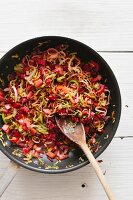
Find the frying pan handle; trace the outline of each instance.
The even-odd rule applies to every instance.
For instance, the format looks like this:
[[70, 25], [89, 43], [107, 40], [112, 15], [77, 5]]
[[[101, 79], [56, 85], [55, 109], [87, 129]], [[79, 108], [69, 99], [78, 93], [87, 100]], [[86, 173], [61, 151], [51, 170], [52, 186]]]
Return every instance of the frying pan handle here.
[[6, 170], [1, 179], [0, 180], [0, 198], [4, 192], [15, 176], [19, 168], [19, 166], [13, 162], [11, 160], [9, 164], [9, 165]]

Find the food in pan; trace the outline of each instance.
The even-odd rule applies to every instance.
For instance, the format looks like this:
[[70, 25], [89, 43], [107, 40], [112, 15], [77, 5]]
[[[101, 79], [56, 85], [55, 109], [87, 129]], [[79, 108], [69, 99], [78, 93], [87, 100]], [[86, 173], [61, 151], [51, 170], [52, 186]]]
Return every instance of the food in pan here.
[[86, 63], [82, 62], [75, 52], [69, 52], [66, 45], [59, 45], [59, 46], [42, 51], [38, 50], [29, 55], [27, 55], [22, 59], [20, 63], [14, 66], [14, 72], [8, 76], [9, 86], [3, 86], [0, 90], [0, 111], [3, 121], [3, 125], [0, 131], [0, 139], [4, 145], [10, 143], [18, 148], [24, 159], [32, 162], [32, 158], [40, 158], [44, 156], [44, 153], [51, 161], [54, 159], [63, 160], [69, 157], [69, 152], [73, 150], [75, 147], [73, 143], [61, 133], [55, 122], [55, 115], [58, 115], [62, 117], [67, 115], [71, 117], [73, 123], [78, 123], [80, 120], [84, 125], [88, 145], [94, 153], [98, 150], [99, 145], [96, 139], [98, 135], [103, 134], [106, 123], [110, 118], [107, 113], [110, 102], [110, 92], [99, 70], [99, 65], [96, 61], [90, 60]]

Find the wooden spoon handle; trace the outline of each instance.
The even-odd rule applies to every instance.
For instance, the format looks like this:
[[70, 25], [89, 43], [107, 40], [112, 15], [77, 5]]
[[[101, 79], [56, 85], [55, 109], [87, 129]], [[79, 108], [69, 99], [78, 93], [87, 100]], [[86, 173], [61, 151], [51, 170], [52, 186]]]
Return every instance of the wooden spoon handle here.
[[102, 172], [102, 171], [99, 166], [96, 160], [88, 147], [87, 144], [81, 144], [80, 146], [84, 152], [86, 156], [92, 165], [102, 185], [107, 195], [109, 200], [116, 200], [115, 196], [114, 195], [111, 190], [111, 189], [106, 180]]
[[2, 177], [1, 176], [0, 183], [0, 198], [4, 192], [15, 176], [19, 168], [19, 166], [13, 162], [11, 160], [9, 164], [9, 165]]

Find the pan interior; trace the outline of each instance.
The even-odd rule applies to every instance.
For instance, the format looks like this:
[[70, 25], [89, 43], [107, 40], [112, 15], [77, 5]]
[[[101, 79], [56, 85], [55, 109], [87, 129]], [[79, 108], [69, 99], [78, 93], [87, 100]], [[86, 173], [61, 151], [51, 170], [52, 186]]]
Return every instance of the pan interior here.
[[[98, 137], [98, 141], [100, 142], [100, 148], [94, 155], [96, 157], [100, 155], [110, 143], [117, 129], [120, 117], [121, 107], [121, 100], [120, 93], [117, 81], [112, 71], [108, 65], [101, 56], [89, 47], [75, 40], [67, 38], [56, 36], [48, 36], [42, 37], [32, 39], [22, 43], [18, 45], [9, 51], [0, 61], [0, 74], [2, 79], [8, 84], [7, 77], [12, 71], [15, 64], [19, 63], [22, 58], [26, 55], [29, 54], [39, 47], [42, 51], [50, 47], [54, 47], [60, 44], [65, 44], [69, 45], [69, 52], [76, 52], [83, 62], [87, 62], [89, 60], [93, 60], [97, 62], [100, 66], [100, 72], [104, 78], [104, 81], [106, 78], [106, 84], [111, 92], [111, 103], [108, 112], [109, 115], [111, 115], [112, 111], [115, 111], [115, 118], [116, 118], [114, 123], [110, 120], [108, 124], [105, 127], [105, 132]], [[37, 165], [37, 160], [31, 163], [27, 164], [23, 161], [23, 159], [13, 155], [12, 153], [15, 147], [14, 146], [8, 147], [4, 147], [0, 141], [0, 148], [8, 157], [16, 162], [25, 168], [40, 172], [49, 173], [61, 173], [66, 172], [77, 169], [87, 164], [88, 162], [82, 151], [78, 147], [73, 151], [69, 153], [69, 158], [61, 162], [55, 161], [54, 159], [52, 163], [44, 154], [43, 159], [45, 163], [42, 167]], [[19, 60], [11, 57], [16, 54], [19, 55]], [[2, 121], [0, 118], [0, 126], [2, 126]]]

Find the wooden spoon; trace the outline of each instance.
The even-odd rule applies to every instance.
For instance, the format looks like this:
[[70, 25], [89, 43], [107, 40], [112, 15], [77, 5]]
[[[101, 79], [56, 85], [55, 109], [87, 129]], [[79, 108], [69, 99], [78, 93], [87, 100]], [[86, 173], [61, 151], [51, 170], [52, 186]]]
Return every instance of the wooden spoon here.
[[79, 146], [83, 151], [93, 167], [107, 195], [109, 200], [115, 200], [114, 194], [112, 193], [111, 189], [106, 180], [96, 160], [91, 152], [91, 151], [88, 147], [86, 143], [86, 137], [84, 127], [82, 123], [78, 123], [75, 125], [71, 120], [69, 117], [63, 118], [64, 117], [60, 118], [59, 119], [56, 115], [55, 119], [57, 124], [60, 129], [70, 140], [79, 145]]

